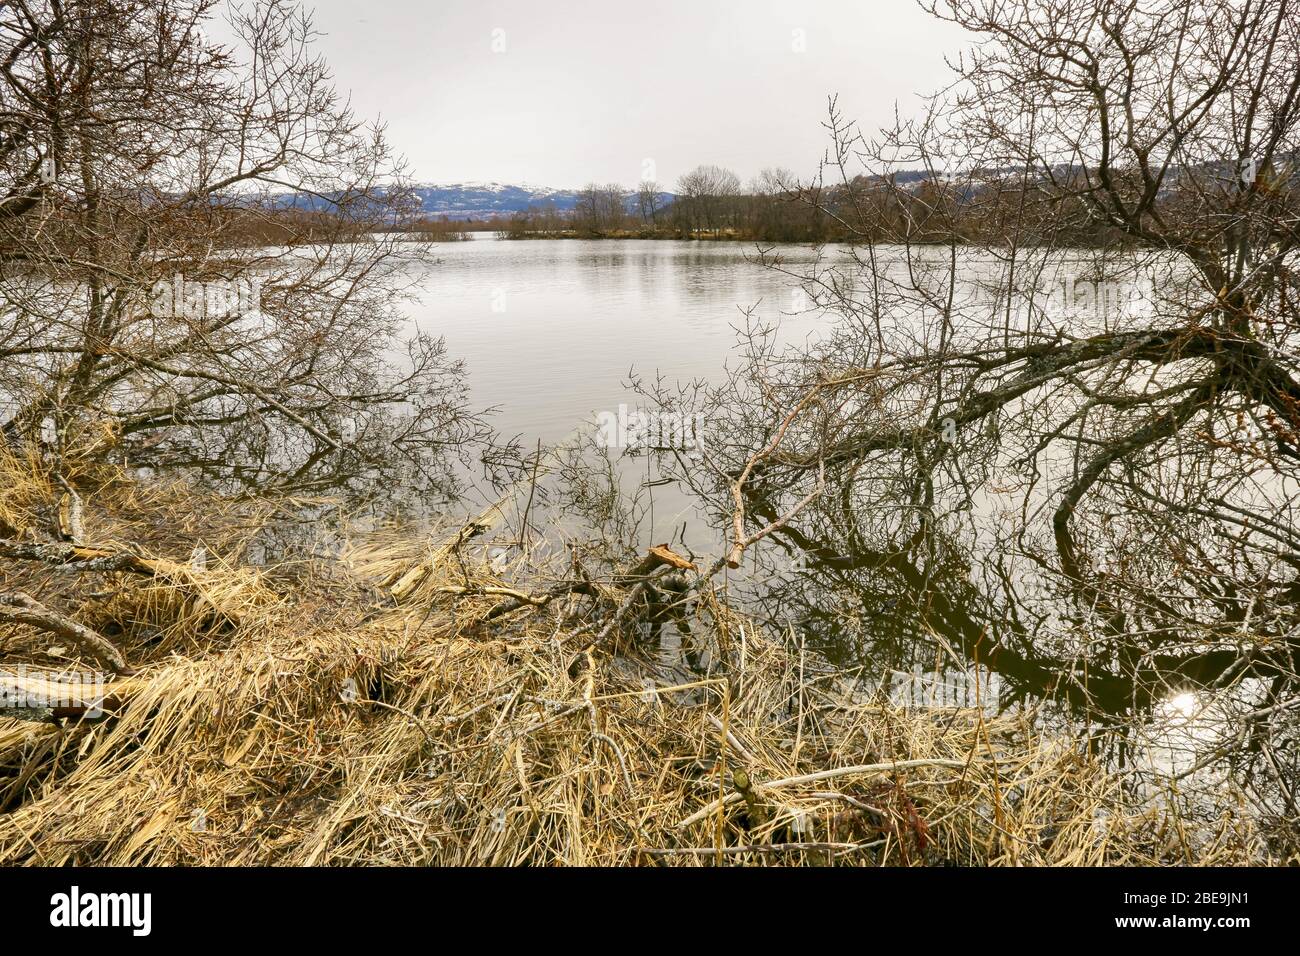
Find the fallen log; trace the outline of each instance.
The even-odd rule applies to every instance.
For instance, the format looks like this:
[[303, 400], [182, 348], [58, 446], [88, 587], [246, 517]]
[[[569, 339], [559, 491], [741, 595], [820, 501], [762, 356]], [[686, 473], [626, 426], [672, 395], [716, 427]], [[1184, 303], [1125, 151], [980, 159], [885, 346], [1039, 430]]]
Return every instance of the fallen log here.
[[187, 565], [165, 560], [148, 558], [127, 550], [81, 545], [68, 542], [49, 542], [27, 541], [0, 537], [0, 557], [38, 562], [82, 572], [123, 572], [162, 578], [176, 584], [194, 584], [194, 577]]

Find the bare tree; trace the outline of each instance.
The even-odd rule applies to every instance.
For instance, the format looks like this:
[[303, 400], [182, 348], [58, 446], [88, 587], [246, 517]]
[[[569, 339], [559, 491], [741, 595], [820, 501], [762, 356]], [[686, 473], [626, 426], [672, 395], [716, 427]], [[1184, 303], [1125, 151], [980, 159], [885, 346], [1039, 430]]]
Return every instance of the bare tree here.
[[619, 184], [600, 185], [592, 182], [580, 191], [574, 214], [574, 224], [578, 231], [594, 237], [602, 237], [615, 234], [623, 227], [626, 216], [626, 192]]
[[[831, 109], [829, 160], [805, 198], [854, 238], [852, 253], [791, 274], [844, 319], [812, 349], [780, 350], [764, 325], [750, 327], [748, 368], [694, 406], [716, 423], [702, 466], [683, 461], [682, 473], [726, 515], [743, 513], [746, 527], [762, 527], [818, 487], [817, 502], [772, 535], [780, 546], [750, 557], [778, 572], [786, 554], [803, 554], [820, 573], [773, 589], [774, 607], [801, 619], [830, 648], [856, 647], [861, 664], [887, 669], [926, 661], [994, 672], [1004, 684], [1004, 703], [1044, 698], [1125, 753], [1146, 720], [1179, 699], [1216, 714], [1214, 741], [1200, 741], [1192, 768], [1216, 761], [1294, 841], [1300, 672], [1300, 351], [1295, 265], [1300, 217], [1300, 20], [1287, 3], [953, 0], [940, 11], [979, 40], [958, 62], [958, 82], [920, 119], [866, 136]], [[731, 499], [742, 473], [744, 512]]]
[[734, 224], [734, 217], [740, 190], [740, 181], [734, 172], [718, 166], [706, 164], [699, 166], [679, 179], [677, 186], [678, 199], [676, 205], [679, 216], [692, 234], [702, 231], [716, 232]]
[[[382, 131], [355, 117], [332, 89], [327, 68], [312, 50], [312, 21], [291, 3], [268, 0], [228, 10], [230, 45], [211, 43], [203, 31], [218, 9], [213, 0], [51, 0], [0, 6], [0, 417], [5, 442], [37, 444], [57, 459], [76, 446], [139, 465], [193, 469], [224, 485], [281, 491], [366, 486], [398, 474], [424, 488], [448, 490], [447, 455], [487, 436], [467, 409], [461, 371], [438, 339], [403, 333], [402, 303], [411, 286], [401, 262], [430, 254], [378, 229], [404, 221], [415, 209]], [[256, 241], [262, 224], [277, 230], [278, 246]]]
[[655, 180], [645, 180], [640, 183], [637, 193], [637, 207], [642, 223], [648, 223], [652, 226], [657, 225], [657, 215], [660, 204], [660, 186]]

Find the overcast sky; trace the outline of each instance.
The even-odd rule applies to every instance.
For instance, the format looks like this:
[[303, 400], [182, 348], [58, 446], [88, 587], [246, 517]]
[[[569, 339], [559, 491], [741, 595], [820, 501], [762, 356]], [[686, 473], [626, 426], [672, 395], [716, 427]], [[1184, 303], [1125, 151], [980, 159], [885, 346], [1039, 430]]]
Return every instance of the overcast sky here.
[[359, 112], [387, 120], [391, 141], [410, 161], [418, 180], [436, 182], [483, 180], [570, 188], [591, 181], [636, 184], [647, 167], [665, 187], [698, 163], [730, 166], [745, 180], [766, 166], [784, 166], [801, 175], [813, 173], [827, 143], [822, 123], [828, 94], [838, 93], [845, 113], [872, 127], [888, 121], [894, 108], [915, 112], [919, 94], [942, 86], [949, 76], [942, 57], [961, 48], [962, 34], [950, 25], [932, 20], [910, 0], [569, 0], [552, 3], [517, 0], [322, 0], [315, 4], [321, 49]]

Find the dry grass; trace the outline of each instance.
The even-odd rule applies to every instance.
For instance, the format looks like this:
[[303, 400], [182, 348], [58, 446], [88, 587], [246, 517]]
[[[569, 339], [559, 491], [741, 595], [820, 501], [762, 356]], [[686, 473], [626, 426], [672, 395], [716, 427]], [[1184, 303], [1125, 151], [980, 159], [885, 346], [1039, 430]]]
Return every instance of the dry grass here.
[[[1194, 828], [1177, 812], [1177, 800], [1136, 803], [1117, 779], [1070, 741], [1042, 738], [1027, 715], [988, 718], [976, 709], [903, 710], [863, 695], [841, 676], [790, 658], [779, 641], [710, 595], [693, 608], [692, 633], [729, 663], [725, 674], [669, 682], [639, 654], [632, 634], [579, 653], [585, 625], [608, 617], [621, 592], [614, 585], [484, 619], [518, 584], [487, 573], [470, 546], [370, 539], [342, 555], [260, 572], [241, 566], [236, 556], [262, 512], [226, 508], [203, 513], [184, 489], [145, 490], [114, 477], [87, 494], [87, 525], [108, 540], [147, 542], [161, 555], [182, 560], [201, 528], [213, 557], [188, 585], [114, 575], [58, 575], [0, 560], [0, 590], [17, 585], [63, 595], [86, 623], [117, 622], [117, 639], [140, 672], [118, 683], [107, 719], [43, 722], [0, 717], [0, 864], [413, 864], [588, 865], [1047, 864], [1242, 863], [1264, 854], [1245, 817], [1229, 804]], [[21, 463], [0, 461], [0, 514], [28, 528], [56, 492]], [[4, 634], [5, 666], [49, 664], [35, 635]], [[384, 597], [417, 563], [423, 569], [401, 605]]]

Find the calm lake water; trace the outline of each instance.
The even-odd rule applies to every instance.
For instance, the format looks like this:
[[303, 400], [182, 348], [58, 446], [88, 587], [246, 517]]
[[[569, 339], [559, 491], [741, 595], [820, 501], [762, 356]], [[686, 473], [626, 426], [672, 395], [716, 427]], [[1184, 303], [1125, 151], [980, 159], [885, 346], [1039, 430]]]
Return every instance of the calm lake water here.
[[[633, 410], [642, 402], [628, 386], [633, 375], [649, 381], [660, 375], [668, 384], [720, 380], [747, 310], [766, 322], [781, 322], [781, 340], [799, 342], [831, 325], [828, 314], [808, 310], [796, 280], [756, 263], [754, 244], [655, 240], [550, 240], [504, 241], [488, 237], [438, 246], [439, 263], [424, 268], [421, 300], [411, 308], [411, 323], [423, 331], [445, 337], [450, 355], [465, 361], [474, 405], [498, 409], [491, 421], [504, 438], [516, 438], [523, 449], [559, 443], [605, 414], [617, 415], [622, 404]], [[691, 500], [671, 484], [652, 489], [653, 510], [645, 519], [642, 544], [669, 541], [684, 531], [684, 540], [700, 554], [721, 549], [720, 531], [704, 522]], [[647, 460], [624, 458], [619, 469], [625, 490], [647, 481]], [[781, 254], [789, 262], [810, 264], [817, 258], [812, 247], [784, 247]], [[486, 490], [468, 496], [471, 504], [492, 500]]]
[[[519, 436], [525, 445], [559, 442], [595, 414], [637, 401], [625, 388], [632, 370], [646, 378], [658, 371], [669, 380], [719, 379], [747, 307], [761, 320], [780, 323], [779, 340], [793, 345], [830, 327], [834, 316], [809, 308], [796, 279], [757, 263], [755, 244], [656, 240], [504, 240], [478, 233], [474, 241], [439, 245], [437, 265], [423, 266], [422, 300], [410, 310], [412, 324], [447, 339], [450, 354], [466, 360], [471, 387], [479, 404], [500, 406], [495, 425], [507, 436]], [[1051, 271], [1020, 278], [1046, 291], [1039, 302], [1056, 314], [1069, 314], [1079, 330], [1093, 323], [1106, 298], [1071, 293], [1069, 302], [1054, 302], [1051, 291], [1065, 281], [1089, 275], [1088, 252], [1057, 253]], [[998, 261], [962, 251], [960, 296], [988, 296], [980, 282], [1002, 276]], [[782, 265], [797, 274], [808, 271], [819, 256], [812, 246], [780, 246]], [[947, 279], [948, 249], [913, 249], [914, 262], [932, 257], [939, 290]], [[901, 250], [881, 249], [882, 267], [903, 279], [908, 272]], [[844, 247], [823, 247], [822, 265], [844, 262]]]
[[[446, 337], [450, 354], [465, 360], [477, 404], [500, 406], [493, 423], [506, 436], [519, 436], [524, 445], [559, 442], [594, 415], [638, 402], [626, 387], [631, 371], [648, 378], [659, 372], [670, 381], [719, 378], [735, 338], [734, 326], [742, 320], [741, 309], [756, 306], [755, 314], [767, 320], [780, 319], [786, 340], [814, 333], [830, 320], [812, 313], [793, 314], [798, 304], [797, 282], [753, 262], [753, 244], [675, 241], [569, 240], [502, 241], [485, 238], [439, 246], [440, 263], [427, 270], [421, 302], [412, 309], [412, 322], [425, 331]], [[812, 248], [793, 247], [782, 252], [792, 262], [813, 262]]]
[[[491, 421], [504, 438], [516, 438], [523, 449], [559, 443], [602, 414], [617, 415], [621, 404], [636, 409], [640, 398], [627, 387], [633, 374], [647, 381], [661, 375], [668, 386], [700, 379], [717, 383], [722, 377], [747, 308], [761, 322], [779, 325], [778, 341], [797, 345], [831, 328], [837, 317], [809, 306], [810, 299], [794, 277], [757, 263], [757, 247], [751, 243], [615, 240], [546, 240], [504, 241], [482, 234], [475, 241], [439, 245], [436, 265], [419, 264], [421, 297], [410, 309], [412, 326], [446, 339], [450, 355], [465, 360], [474, 405], [498, 409]], [[691, 514], [690, 503], [669, 486], [656, 487], [654, 526], [645, 530], [652, 541], [667, 541]], [[963, 251], [960, 296], [988, 297], [985, 281], [1001, 276], [1001, 264]], [[1046, 303], [1062, 278], [1088, 275], [1087, 252], [1057, 254], [1052, 275], [1041, 273], [1027, 280], [1046, 290]], [[1074, 297], [1052, 309], [1077, 317], [1076, 330], [1096, 322], [1106, 297]], [[812, 246], [781, 246], [782, 266], [797, 275], [813, 271], [819, 252]], [[703, 550], [715, 547], [717, 530], [689, 526], [686, 539]], [[909, 272], [902, 254], [883, 249], [881, 266], [903, 279]], [[949, 266], [946, 248], [934, 248], [935, 281], [943, 285]], [[845, 262], [841, 247], [820, 249], [822, 266]], [[645, 463], [623, 462], [624, 476], [645, 478]], [[925, 248], [914, 250], [913, 266], [931, 255]]]

